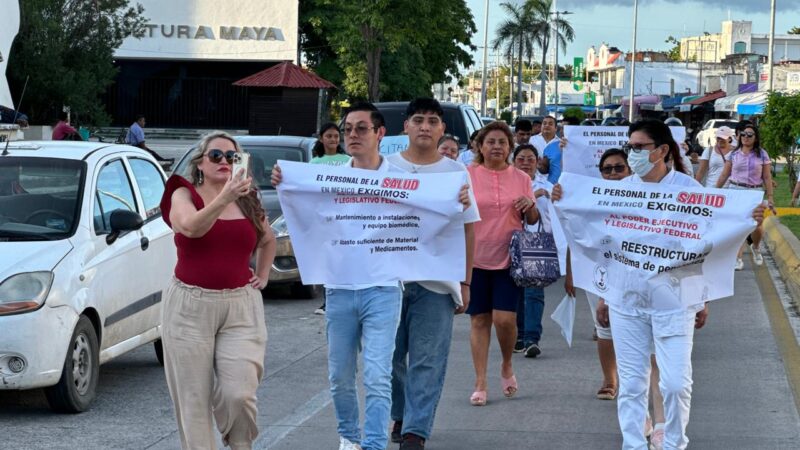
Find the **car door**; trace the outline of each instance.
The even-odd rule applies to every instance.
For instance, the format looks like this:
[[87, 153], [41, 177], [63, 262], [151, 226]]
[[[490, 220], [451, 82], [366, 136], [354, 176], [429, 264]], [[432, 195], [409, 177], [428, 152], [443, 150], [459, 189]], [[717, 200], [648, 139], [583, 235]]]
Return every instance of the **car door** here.
[[146, 295], [139, 300], [128, 319], [130, 332], [134, 336], [160, 325], [162, 299], [173, 273], [177, 258], [173, 232], [162, 219], [160, 203], [165, 187], [163, 172], [151, 161], [142, 157], [130, 156], [128, 162], [136, 194], [143, 213], [144, 224], [140, 231], [141, 235], [140, 244], [146, 264], [138, 270], [138, 277]]
[[84, 272], [87, 276], [90, 291], [100, 315], [102, 328], [101, 351], [132, 337], [134, 332], [129, 319], [137, 310], [139, 304], [151, 293], [140, 273], [149, 263], [142, 246], [142, 230], [123, 233], [109, 245], [105, 239], [111, 231], [110, 216], [114, 210], [124, 209], [141, 213], [128, 170], [122, 157], [117, 156], [101, 160], [91, 189], [93, 218], [92, 223], [92, 253], [89, 257]]

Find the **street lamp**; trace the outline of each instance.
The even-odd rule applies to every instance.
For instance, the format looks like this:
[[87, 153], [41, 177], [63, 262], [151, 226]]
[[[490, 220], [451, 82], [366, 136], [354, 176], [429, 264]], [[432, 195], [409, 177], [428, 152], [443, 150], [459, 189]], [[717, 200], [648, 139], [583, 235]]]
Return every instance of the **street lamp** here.
[[631, 65], [629, 95], [629, 105], [628, 118], [629, 122], [633, 122], [634, 89], [635, 73], [635, 66], [637, 30], [638, 8], [638, 0], [634, 0], [633, 36], [632, 41], [633, 48], [632, 52]]
[[773, 48], [774, 44], [775, 24], [775, 20], [776, 0], [771, 0], [771, 13], [769, 42], [768, 59], [768, 91], [773, 91]]
[[483, 47], [483, 60], [482, 79], [481, 102], [481, 112], [482, 118], [486, 116], [487, 71], [487, 60], [488, 40], [489, 0], [485, 0], [484, 38]]
[[558, 95], [558, 67], [559, 35], [559, 31], [558, 27], [559, 23], [559, 19], [561, 15], [569, 15], [574, 13], [568, 11], [555, 11], [550, 14], [555, 14], [556, 18], [555, 31], [555, 68], [554, 72], [555, 84], [555, 116], [556, 118], [558, 115], [559, 93]]

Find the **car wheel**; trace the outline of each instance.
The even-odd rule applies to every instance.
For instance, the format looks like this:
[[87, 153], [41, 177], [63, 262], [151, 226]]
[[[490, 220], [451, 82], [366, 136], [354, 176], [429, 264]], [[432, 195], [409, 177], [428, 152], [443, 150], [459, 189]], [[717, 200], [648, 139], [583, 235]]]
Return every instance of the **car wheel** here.
[[159, 339], [153, 342], [156, 355], [157, 359], [159, 363], [163, 368], [164, 364], [164, 360], [163, 347], [162, 341], [163, 340]]
[[292, 297], [303, 299], [311, 299], [317, 297], [320, 293], [320, 285], [305, 285], [299, 282], [298, 282], [291, 285], [290, 289]]
[[57, 412], [76, 413], [86, 411], [94, 399], [99, 375], [99, 356], [97, 335], [91, 322], [86, 316], [81, 316], [72, 335], [59, 382], [54, 386], [46, 388], [45, 393], [50, 407]]

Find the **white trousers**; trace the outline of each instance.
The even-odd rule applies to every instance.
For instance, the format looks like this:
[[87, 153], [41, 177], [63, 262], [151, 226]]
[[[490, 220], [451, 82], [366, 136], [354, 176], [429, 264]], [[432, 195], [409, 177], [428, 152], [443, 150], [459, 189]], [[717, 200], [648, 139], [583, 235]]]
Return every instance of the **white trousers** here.
[[653, 315], [641, 312], [631, 315], [610, 307], [610, 318], [619, 376], [618, 417], [623, 437], [623, 450], [647, 450], [647, 443], [644, 432], [648, 401], [647, 397], [650, 377], [650, 356], [653, 346], [660, 371], [659, 387], [664, 400], [665, 424], [664, 450], [685, 449], [689, 443], [685, 431], [689, 420], [692, 385], [692, 374], [691, 355], [693, 342], [695, 311], [690, 310], [668, 315]]

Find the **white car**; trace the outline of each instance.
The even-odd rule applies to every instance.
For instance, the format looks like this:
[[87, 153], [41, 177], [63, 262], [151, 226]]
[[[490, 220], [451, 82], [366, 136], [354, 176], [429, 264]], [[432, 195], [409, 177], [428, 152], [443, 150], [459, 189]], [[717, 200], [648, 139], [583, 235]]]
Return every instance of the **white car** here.
[[99, 365], [147, 343], [156, 342], [157, 357], [162, 361], [160, 342], [160, 315], [162, 294], [174, 270], [176, 255], [172, 232], [161, 218], [159, 204], [164, 189], [165, 175], [153, 157], [143, 150], [129, 146], [98, 143], [49, 141], [45, 142], [12, 142], [6, 149], [0, 144], [0, 391], [44, 388], [49, 403], [55, 411], [78, 412], [87, 410], [94, 398], [99, 374]]
[[710, 147], [714, 145], [716, 141], [716, 138], [715, 134], [717, 129], [723, 126], [726, 126], [732, 129], [736, 128], [738, 122], [730, 119], [709, 119], [698, 133], [696, 137], [697, 144], [704, 148]]

